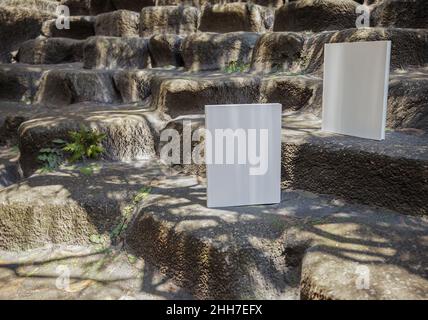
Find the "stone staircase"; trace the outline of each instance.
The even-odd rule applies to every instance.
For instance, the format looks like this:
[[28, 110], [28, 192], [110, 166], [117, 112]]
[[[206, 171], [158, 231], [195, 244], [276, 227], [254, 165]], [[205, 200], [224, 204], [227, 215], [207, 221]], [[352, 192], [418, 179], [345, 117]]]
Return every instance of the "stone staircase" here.
[[[152, 185], [153, 199], [136, 211], [123, 234], [123, 249], [150, 262], [197, 298], [318, 298], [349, 299], [428, 298], [428, 265], [427, 250], [428, 220], [428, 2], [423, 0], [370, 0], [372, 28], [355, 29], [356, 7], [364, 1], [342, 0], [260, 0], [249, 2], [205, 0], [63, 0], [0, 0], [0, 228], [0, 250], [29, 250], [50, 243], [88, 245], [92, 234], [108, 235], [121, 219], [121, 210], [128, 205], [141, 186]], [[183, 129], [183, 120], [192, 120], [194, 130], [204, 126], [203, 113], [205, 104], [230, 103], [263, 103], [276, 102], [283, 104], [282, 179], [285, 197], [280, 205], [220, 210], [205, 209], [204, 166], [188, 165], [175, 166], [175, 172], [158, 164], [161, 131], [166, 128]], [[392, 40], [386, 140], [380, 142], [324, 133], [320, 129], [324, 43]], [[51, 174], [36, 174], [38, 152], [51, 144], [52, 139], [66, 138], [70, 130], [79, 128], [82, 123], [107, 134], [100, 172], [88, 177], [67, 168]], [[369, 266], [373, 280], [370, 289], [357, 290], [352, 282], [356, 265]], [[70, 7], [70, 29], [56, 29], [56, 8], [61, 3]]]

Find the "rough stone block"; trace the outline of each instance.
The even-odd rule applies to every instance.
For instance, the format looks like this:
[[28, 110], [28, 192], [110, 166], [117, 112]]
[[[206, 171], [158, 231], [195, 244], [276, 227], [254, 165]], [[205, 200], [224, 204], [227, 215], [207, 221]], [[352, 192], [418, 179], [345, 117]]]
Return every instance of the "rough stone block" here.
[[308, 31], [319, 32], [329, 30], [338, 30], [350, 28], [354, 28], [357, 16], [355, 11], [358, 4], [352, 0], [302, 0], [288, 3], [276, 10], [273, 31]]
[[86, 40], [84, 47], [84, 68], [91, 69], [105, 69], [128, 68], [147, 68], [149, 56], [148, 51], [147, 40], [139, 37], [124, 37], [120, 38], [116, 37], [101, 37], [97, 36]]
[[139, 14], [135, 12], [124, 10], [119, 10], [117, 11], [101, 14], [96, 17], [95, 26], [95, 34], [101, 36], [113, 36], [117, 37], [136, 36], [138, 35], [139, 25]]
[[253, 4], [241, 3], [227, 3], [229, 4], [208, 5], [203, 8], [199, 30], [205, 32], [215, 32], [224, 33], [238, 31], [263, 32], [270, 29], [273, 23], [273, 12], [267, 8]]
[[233, 62], [243, 66], [247, 65], [251, 62], [252, 52], [258, 38], [261, 34], [246, 32], [236, 32], [234, 33], [221, 34], [217, 33], [199, 33], [186, 37], [183, 42], [182, 47], [184, 63], [186, 68], [193, 71], [200, 70], [211, 70], [222, 69]]
[[171, 34], [163, 34], [159, 35], [155, 35], [150, 38], [148, 43], [151, 61], [152, 67], [177, 66], [183, 66], [184, 64], [181, 51], [181, 45], [183, 38], [182, 36]]
[[140, 36], [145, 37], [160, 33], [181, 34], [190, 34], [196, 32], [198, 28], [199, 16], [199, 11], [197, 8], [188, 6], [160, 6], [158, 7], [147, 7], [142, 9], [140, 17]]
[[23, 43], [18, 51], [17, 60], [22, 63], [35, 64], [53, 64], [73, 62], [78, 62], [82, 60], [83, 56], [83, 40], [76, 40], [65, 38], [46, 38], [48, 39], [39, 38], [37, 39], [29, 40]]

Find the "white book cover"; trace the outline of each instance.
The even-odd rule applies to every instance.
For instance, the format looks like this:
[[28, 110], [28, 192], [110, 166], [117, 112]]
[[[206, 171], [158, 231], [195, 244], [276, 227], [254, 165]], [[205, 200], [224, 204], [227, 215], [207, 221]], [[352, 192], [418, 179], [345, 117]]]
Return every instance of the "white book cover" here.
[[205, 105], [205, 124], [206, 128], [205, 141], [205, 158], [207, 169], [207, 207], [221, 207], [279, 203], [281, 199], [280, 183], [281, 179], [281, 128], [282, 106], [278, 104], [244, 104], [240, 105]]
[[324, 54], [323, 108], [322, 113], [322, 129], [326, 131], [376, 140], [385, 140], [385, 133], [389, 75], [391, 47], [391, 41], [372, 41], [368, 42], [334, 43], [325, 45]]

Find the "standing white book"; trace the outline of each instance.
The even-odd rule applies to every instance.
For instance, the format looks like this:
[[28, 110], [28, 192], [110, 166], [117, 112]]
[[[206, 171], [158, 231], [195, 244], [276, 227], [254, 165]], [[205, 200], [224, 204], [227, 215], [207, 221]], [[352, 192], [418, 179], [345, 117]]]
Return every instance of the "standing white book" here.
[[281, 179], [281, 126], [282, 106], [278, 104], [244, 104], [240, 105], [205, 105], [205, 123], [206, 127], [205, 142], [205, 158], [207, 169], [207, 207], [221, 207], [279, 203], [281, 199], [280, 183]]
[[391, 48], [391, 41], [372, 41], [368, 42], [336, 43], [325, 44], [324, 55], [324, 72], [323, 95], [322, 128], [325, 131], [377, 140], [385, 140], [385, 132], [389, 76]]

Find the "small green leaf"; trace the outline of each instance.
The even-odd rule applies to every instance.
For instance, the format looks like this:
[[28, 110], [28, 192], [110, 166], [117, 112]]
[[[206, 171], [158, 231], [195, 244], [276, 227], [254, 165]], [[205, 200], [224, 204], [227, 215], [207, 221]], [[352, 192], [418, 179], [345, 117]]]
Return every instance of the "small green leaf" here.
[[101, 235], [98, 235], [94, 234], [92, 235], [91, 235], [89, 239], [92, 243], [99, 244], [103, 243], [103, 240]]
[[58, 144], [62, 145], [68, 143], [64, 140], [60, 139], [54, 139], [52, 142], [56, 144]]

